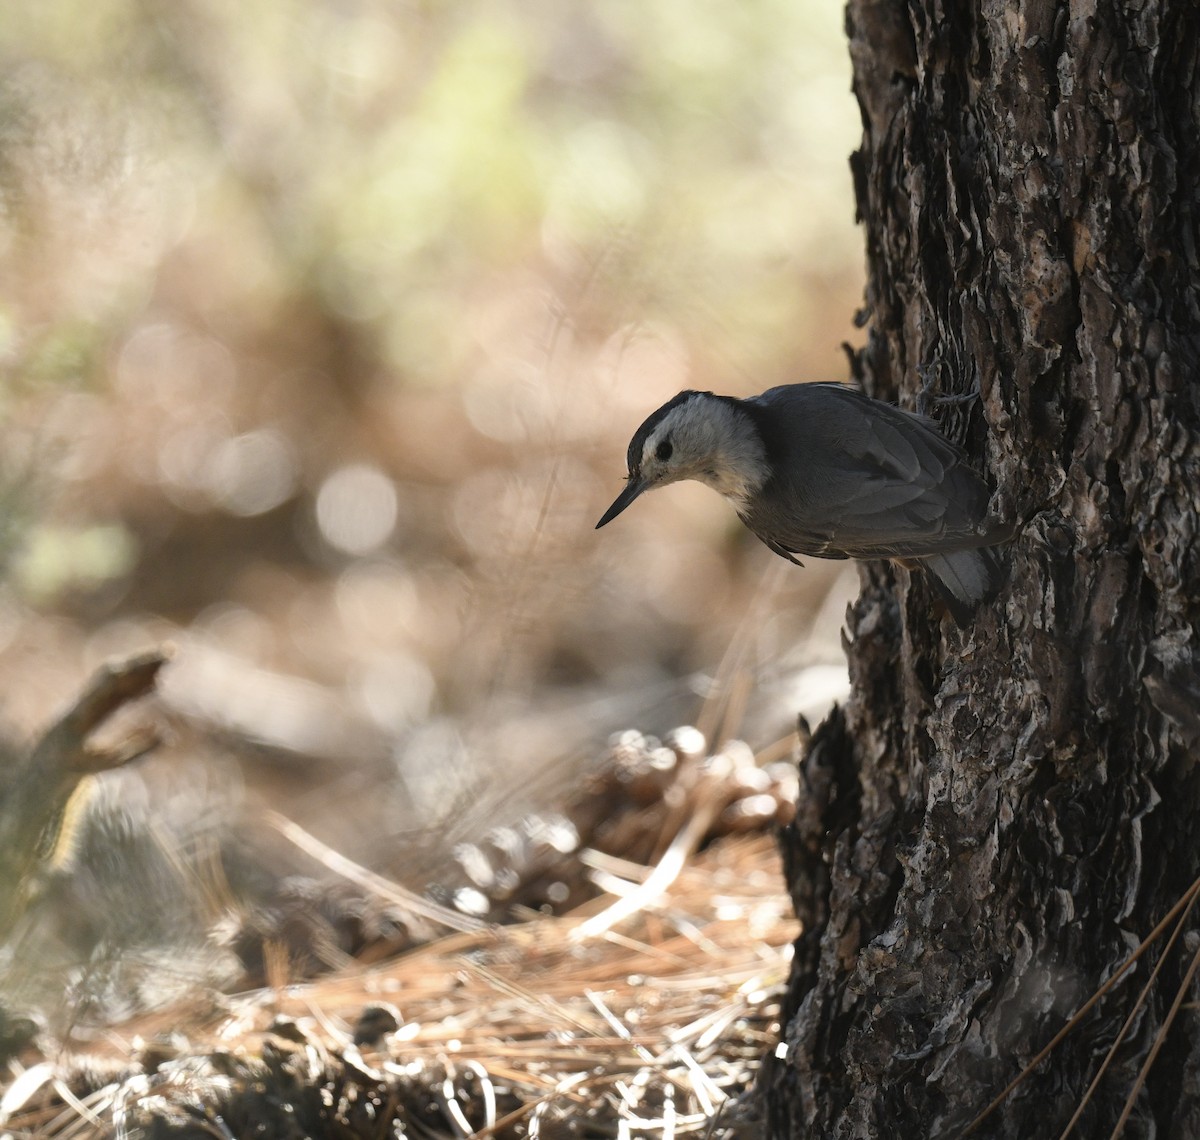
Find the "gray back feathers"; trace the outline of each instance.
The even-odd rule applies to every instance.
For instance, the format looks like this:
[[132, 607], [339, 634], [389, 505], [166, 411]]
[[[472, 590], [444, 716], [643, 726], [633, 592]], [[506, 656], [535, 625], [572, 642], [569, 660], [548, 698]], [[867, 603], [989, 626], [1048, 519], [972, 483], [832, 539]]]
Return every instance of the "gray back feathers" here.
[[829, 557], [917, 557], [946, 551], [988, 545], [1001, 539], [984, 525], [989, 499], [987, 486], [967, 464], [964, 453], [929, 421], [835, 383], [777, 387], [747, 402], [763, 435], [774, 475], [741, 517], [758, 536], [791, 552]]

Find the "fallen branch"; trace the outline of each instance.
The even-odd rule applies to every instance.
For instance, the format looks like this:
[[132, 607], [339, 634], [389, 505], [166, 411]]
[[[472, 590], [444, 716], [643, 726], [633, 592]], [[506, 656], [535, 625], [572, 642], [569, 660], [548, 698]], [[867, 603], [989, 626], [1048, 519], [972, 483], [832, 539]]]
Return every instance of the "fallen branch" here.
[[35, 869], [54, 852], [60, 822], [70, 800], [85, 777], [126, 765], [150, 751], [160, 743], [156, 731], [141, 727], [110, 749], [89, 745], [89, 736], [121, 707], [149, 693], [170, 653], [154, 650], [101, 666], [79, 698], [46, 732], [27, 755], [13, 762], [0, 793], [0, 940], [6, 939], [32, 894]]

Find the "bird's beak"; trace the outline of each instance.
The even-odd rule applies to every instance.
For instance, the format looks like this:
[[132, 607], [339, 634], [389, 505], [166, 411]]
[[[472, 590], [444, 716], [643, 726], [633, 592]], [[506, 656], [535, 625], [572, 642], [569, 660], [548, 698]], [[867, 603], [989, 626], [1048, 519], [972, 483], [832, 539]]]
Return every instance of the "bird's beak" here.
[[596, 529], [603, 527], [623, 511], [648, 488], [648, 483], [639, 477], [630, 476], [624, 488], [596, 525]]

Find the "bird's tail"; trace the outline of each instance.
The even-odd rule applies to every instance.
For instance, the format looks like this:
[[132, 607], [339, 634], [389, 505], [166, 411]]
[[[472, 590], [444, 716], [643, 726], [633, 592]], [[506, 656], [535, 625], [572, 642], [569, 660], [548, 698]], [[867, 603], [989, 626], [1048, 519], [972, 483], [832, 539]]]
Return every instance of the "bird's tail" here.
[[995, 596], [1003, 583], [1006, 571], [994, 548], [981, 547], [931, 555], [921, 558], [919, 562], [959, 626], [966, 626], [979, 605]]

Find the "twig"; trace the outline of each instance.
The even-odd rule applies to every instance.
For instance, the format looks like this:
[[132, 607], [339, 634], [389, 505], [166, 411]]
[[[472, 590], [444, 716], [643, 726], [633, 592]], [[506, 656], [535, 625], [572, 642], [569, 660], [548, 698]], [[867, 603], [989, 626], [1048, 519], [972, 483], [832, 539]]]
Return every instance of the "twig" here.
[[47, 731], [33, 751], [30, 761], [41, 766], [62, 765], [74, 772], [88, 774], [111, 768], [125, 762], [120, 752], [98, 752], [87, 748], [87, 737], [120, 707], [149, 693], [154, 686], [158, 673], [171, 656], [171, 649], [147, 651], [122, 661], [108, 662], [97, 670], [87, 688], [70, 709]]
[[109, 750], [88, 745], [88, 737], [120, 707], [149, 693], [171, 652], [165, 649], [151, 651], [101, 666], [77, 701], [49, 728], [26, 757], [15, 765], [0, 798], [0, 938], [7, 936], [33, 893], [32, 875], [39, 862], [53, 853], [59, 823], [74, 792], [87, 776], [126, 765], [156, 747], [160, 739], [152, 729], [140, 729]]
[[971, 1123], [963, 1133], [963, 1137], [971, 1135], [986, 1118], [1007, 1099], [1010, 1093], [1028, 1077], [1037, 1067], [1078, 1024], [1109, 990], [1113, 988], [1136, 963], [1147, 949], [1155, 942], [1170, 923], [1184, 908], [1190, 905], [1191, 900], [1200, 890], [1200, 878], [1197, 878], [1184, 894], [1137, 948], [1116, 970], [1113, 974], [1088, 1000], [1050, 1041]]

